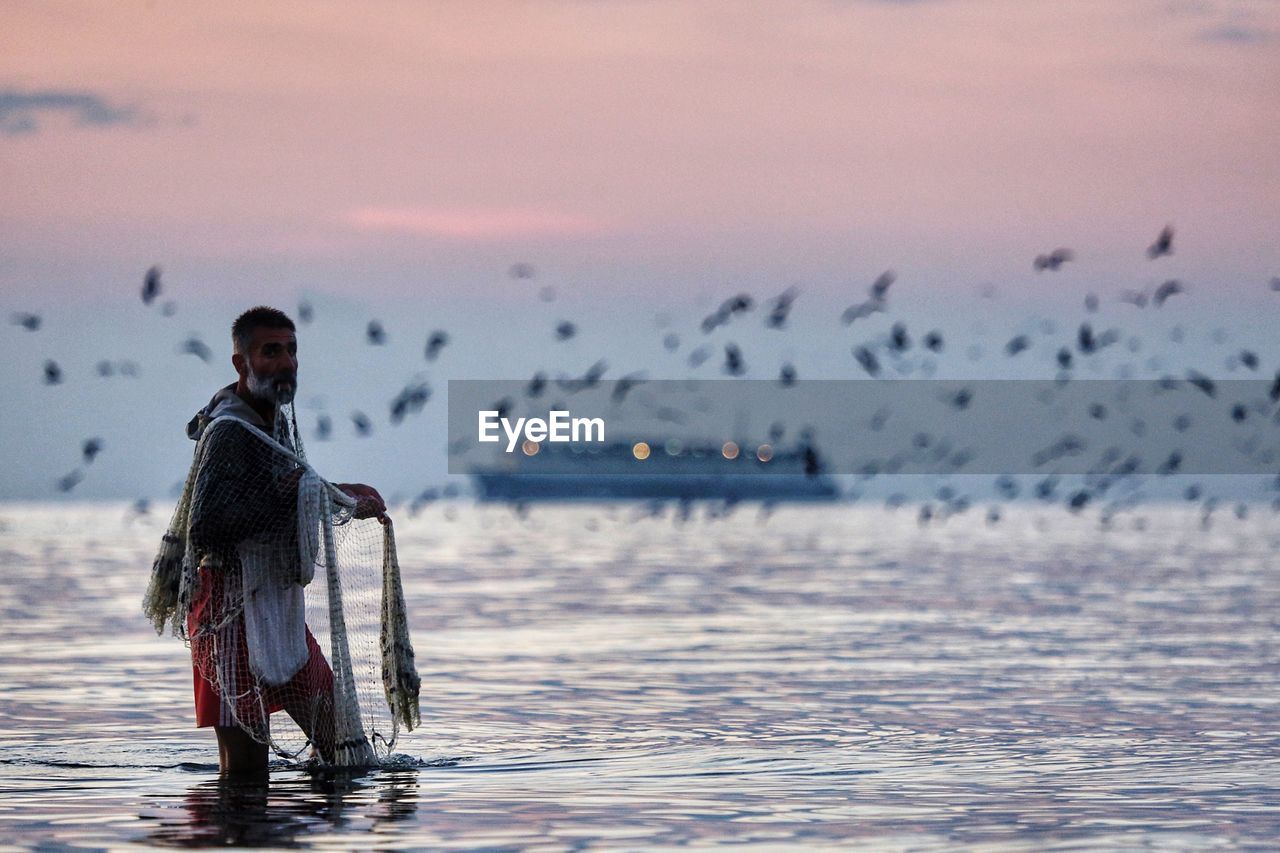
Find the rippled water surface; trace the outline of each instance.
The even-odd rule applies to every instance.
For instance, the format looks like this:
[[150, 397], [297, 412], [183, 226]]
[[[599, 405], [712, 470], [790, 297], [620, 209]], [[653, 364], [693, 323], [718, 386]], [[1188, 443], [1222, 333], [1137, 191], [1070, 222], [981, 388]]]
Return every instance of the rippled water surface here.
[[422, 686], [423, 728], [402, 739], [398, 765], [354, 778], [324, 778], [281, 767], [264, 786], [219, 783], [212, 731], [193, 729], [190, 658], [179, 641], [154, 635], [138, 607], [164, 518], [131, 519], [123, 506], [59, 508], [6, 505], [0, 516], [0, 839], [27, 845], [225, 844], [386, 847], [663, 847], [720, 843], [904, 849], [1273, 845], [1280, 836], [1279, 583], [1275, 561], [1280, 522], [1270, 511], [1219, 519], [1206, 531], [1193, 511], [1149, 510], [1103, 531], [1095, 516], [1072, 517], [1059, 510], [1012, 509], [993, 527], [976, 511], [921, 529], [913, 512], [855, 507], [783, 508], [764, 518], [752, 506], [715, 520], [648, 517], [632, 506], [535, 507], [522, 517], [502, 507], [436, 506], [396, 526]]

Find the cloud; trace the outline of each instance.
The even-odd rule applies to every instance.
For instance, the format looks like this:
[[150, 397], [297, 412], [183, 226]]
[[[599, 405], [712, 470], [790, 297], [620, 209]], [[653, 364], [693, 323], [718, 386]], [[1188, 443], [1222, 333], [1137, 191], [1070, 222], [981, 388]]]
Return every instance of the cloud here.
[[128, 125], [136, 123], [138, 116], [133, 108], [114, 106], [102, 97], [91, 92], [80, 90], [41, 90], [26, 93], [11, 89], [0, 89], [0, 134], [17, 135], [38, 132], [41, 115], [53, 112], [72, 115], [78, 126], [99, 126]]
[[1266, 30], [1235, 25], [1224, 25], [1202, 31], [1199, 36], [1201, 41], [1216, 42], [1235, 44], [1254, 44], [1266, 41], [1270, 35]]
[[366, 207], [349, 211], [342, 219], [359, 231], [410, 234], [459, 239], [491, 239], [557, 236], [576, 236], [602, 233], [607, 229], [603, 223], [586, 218], [549, 210], [525, 209], [493, 209], [487, 210], [408, 207], [397, 208], [381, 207]]

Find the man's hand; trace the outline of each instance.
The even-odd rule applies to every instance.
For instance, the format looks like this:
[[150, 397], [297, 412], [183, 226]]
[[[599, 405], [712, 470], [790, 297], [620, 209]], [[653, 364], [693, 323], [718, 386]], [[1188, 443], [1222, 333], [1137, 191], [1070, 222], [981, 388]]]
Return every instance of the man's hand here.
[[338, 488], [350, 496], [356, 499], [356, 505], [353, 516], [358, 519], [369, 518], [376, 518], [384, 525], [390, 523], [390, 519], [386, 514], [386, 507], [385, 502], [377, 490], [370, 486], [362, 484], [336, 484]]

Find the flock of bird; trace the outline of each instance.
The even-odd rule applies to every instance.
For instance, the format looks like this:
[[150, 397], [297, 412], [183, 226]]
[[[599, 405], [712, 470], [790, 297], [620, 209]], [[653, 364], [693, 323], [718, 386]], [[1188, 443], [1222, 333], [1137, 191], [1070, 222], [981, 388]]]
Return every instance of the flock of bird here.
[[[896, 321], [885, 334], [851, 345], [852, 367], [871, 378], [881, 377], [917, 345], [922, 353], [941, 354], [947, 346], [947, 336], [937, 327], [915, 337], [905, 322]], [[1034, 498], [1047, 503], [1058, 502], [1073, 512], [1103, 499], [1119, 480], [1138, 481], [1131, 461], [1129, 471], [1119, 469], [1070, 494], [1057, 494], [1058, 476], [1046, 475], [1034, 487]], [[1053, 359], [1059, 371], [1070, 371], [1082, 360], [1120, 342], [1120, 331], [1110, 328], [1099, 330], [1085, 319], [1070, 340], [1061, 342]], [[551, 381], [545, 371], [536, 371], [524, 389], [524, 397], [534, 399], [553, 387], [570, 394], [601, 384], [609, 368], [602, 358], [579, 376], [560, 376]], [[897, 277], [888, 270], [871, 282], [866, 298], [847, 306], [838, 319], [845, 328], [890, 309], [890, 292]], [[417, 377], [398, 391], [388, 404], [388, 422], [394, 426], [422, 410], [432, 397], [428, 382]], [[697, 325], [704, 338], [756, 310], [756, 300], [747, 293], [730, 296]], [[918, 509], [921, 523], [967, 510], [974, 500], [943, 483]], [[1168, 279], [1150, 292], [1125, 290], [1118, 299], [1139, 308], [1164, 306], [1169, 299], [1189, 291], [1179, 279]], [[56, 481], [59, 491], [70, 492], [83, 480], [87, 469], [104, 450], [104, 439], [92, 436], [81, 443], [80, 466]], [[166, 317], [177, 311], [174, 301], [160, 301], [165, 288], [159, 267], [153, 267], [145, 272], [139, 296], [144, 306], [156, 305]], [[765, 328], [784, 331], [799, 291], [789, 288], [766, 302]], [[722, 374], [737, 378], [748, 373], [745, 352], [730, 340], [720, 345]], [[1065, 247], [1036, 255], [1031, 266], [1036, 273], [1054, 273], [1075, 260], [1075, 253]], [[422, 351], [425, 362], [436, 362], [452, 341], [446, 329], [431, 330]], [[1174, 229], [1166, 225], [1145, 252], [1152, 262], [1173, 254]], [[138, 376], [139, 366], [133, 361], [103, 361], [95, 365], [98, 376]], [[1205, 524], [1218, 503], [1199, 483], [1186, 488], [1183, 498], [1201, 504]], [[195, 335], [177, 344], [177, 351], [209, 363], [213, 356], [211, 348]], [[425, 489], [409, 503], [413, 513], [436, 498], [456, 496], [457, 486]], [[1032, 335], [1022, 333], [1012, 336], [1002, 347], [1005, 357], [1015, 359], [1033, 347]], [[630, 390], [646, 380], [638, 370], [615, 379], [612, 398], [619, 403]], [[692, 371], [702, 366], [716, 351], [709, 341], [690, 348], [684, 360]], [[370, 319], [365, 327], [365, 340], [369, 346], [385, 346], [389, 337], [380, 320]], [[368, 437], [374, 432], [374, 418], [357, 410], [349, 417], [356, 437]], [[36, 313], [15, 313], [11, 323], [29, 333], [39, 333], [44, 320]], [[579, 334], [576, 322], [560, 319], [551, 331], [551, 341], [564, 342]], [[1193, 369], [1182, 379], [1212, 397], [1216, 391], [1213, 379]], [[996, 491], [1002, 499], [1017, 499], [1021, 490], [1014, 479], [1006, 475], [995, 479]], [[1235, 353], [1231, 361], [1254, 373], [1261, 369], [1261, 357], [1249, 349]], [[325, 441], [334, 435], [332, 416], [322, 412], [316, 416], [314, 437]], [[56, 386], [65, 380], [61, 366], [51, 359], [43, 364], [43, 383]], [[533, 281], [538, 274], [530, 263], [513, 264], [507, 274], [516, 281]], [[798, 381], [797, 367], [788, 360], [778, 368], [777, 381], [786, 387]], [[683, 344], [679, 334], [671, 330], [662, 335], [662, 348], [675, 354]], [[315, 307], [302, 301], [295, 314], [303, 325], [315, 321]], [[518, 404], [508, 397], [493, 404], [503, 417]], [[1280, 375], [1277, 371], [1269, 396], [1272, 407], [1280, 400]], [[1087, 313], [1098, 311], [1099, 297], [1090, 293], [1084, 301]], [[808, 447], [810, 473], [821, 469], [815, 449]], [[968, 392], [960, 392], [952, 402], [958, 409], [969, 405]], [[1239, 421], [1248, 415], [1244, 403], [1236, 403], [1231, 414]], [[545, 301], [555, 300], [555, 289], [543, 286], [538, 295]], [[991, 506], [986, 519], [993, 524], [1000, 519], [999, 507]], [[1095, 402], [1089, 413], [1096, 418], [1104, 416], [1104, 404]], [[1178, 467], [1167, 459], [1157, 473], [1172, 474]], [[786, 428], [776, 423], [770, 431], [774, 441], [781, 438]], [[902, 505], [906, 498], [899, 494], [888, 498], [891, 506]], [[1280, 278], [1271, 278], [1269, 289], [1280, 292]], [[1243, 517], [1248, 507], [1238, 503], [1235, 512]], [[1106, 513], [1122, 508], [1122, 502], [1113, 502]], [[146, 500], [139, 500], [137, 510], [146, 512]], [[1280, 492], [1280, 475], [1273, 486]], [[1280, 511], [1280, 497], [1272, 505]], [[680, 511], [687, 518], [687, 502]]]

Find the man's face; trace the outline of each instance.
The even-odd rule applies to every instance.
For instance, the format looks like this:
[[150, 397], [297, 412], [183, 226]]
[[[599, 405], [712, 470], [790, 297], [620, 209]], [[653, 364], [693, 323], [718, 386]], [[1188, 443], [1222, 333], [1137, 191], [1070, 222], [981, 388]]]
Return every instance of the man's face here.
[[264, 402], [279, 405], [291, 403], [297, 390], [297, 345], [295, 333], [287, 329], [258, 327], [253, 332], [246, 361], [247, 374], [246, 383], [250, 394]]

